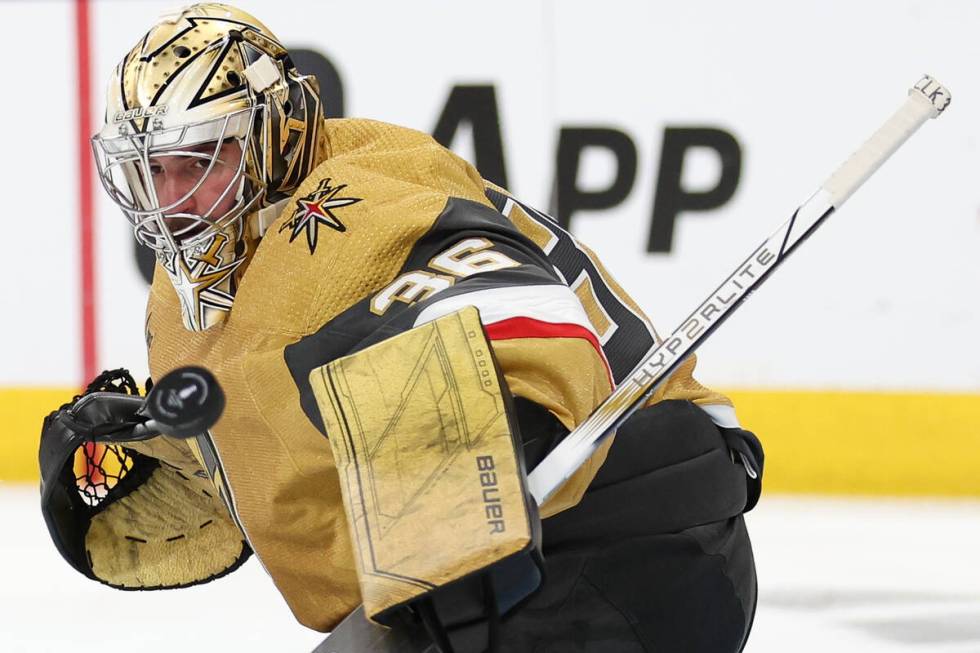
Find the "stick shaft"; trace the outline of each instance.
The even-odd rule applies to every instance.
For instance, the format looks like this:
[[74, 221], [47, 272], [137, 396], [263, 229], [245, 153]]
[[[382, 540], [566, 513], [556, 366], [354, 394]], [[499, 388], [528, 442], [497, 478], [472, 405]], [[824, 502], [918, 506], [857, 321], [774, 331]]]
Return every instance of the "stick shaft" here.
[[528, 488], [539, 504], [543, 504], [596, 450], [605, 439], [643, 403], [683, 360], [705, 341], [778, 266], [794, 250], [862, 184], [929, 118], [938, 116], [949, 104], [949, 92], [927, 75], [915, 85], [903, 105], [773, 234], [759, 246], [666, 338], [649, 352], [647, 356], [592, 414], [563, 439], [528, 476]]

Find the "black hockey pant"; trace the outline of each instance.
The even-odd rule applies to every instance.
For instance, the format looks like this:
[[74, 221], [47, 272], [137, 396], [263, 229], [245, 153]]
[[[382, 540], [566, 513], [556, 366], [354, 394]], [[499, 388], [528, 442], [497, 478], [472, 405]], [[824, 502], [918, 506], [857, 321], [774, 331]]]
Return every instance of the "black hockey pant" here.
[[733, 437], [747, 439], [761, 470], [762, 452], [757, 440], [745, 431], [723, 435], [699, 408], [685, 401], [666, 401], [636, 414], [621, 429], [606, 461], [580, 504], [543, 522], [545, 583], [539, 592], [501, 623], [501, 651], [512, 653], [735, 653], [743, 649], [754, 617], [756, 601], [756, 576], [751, 546], [741, 513], [753, 506], [758, 497], [759, 481], [748, 478], [742, 465], [732, 460]]

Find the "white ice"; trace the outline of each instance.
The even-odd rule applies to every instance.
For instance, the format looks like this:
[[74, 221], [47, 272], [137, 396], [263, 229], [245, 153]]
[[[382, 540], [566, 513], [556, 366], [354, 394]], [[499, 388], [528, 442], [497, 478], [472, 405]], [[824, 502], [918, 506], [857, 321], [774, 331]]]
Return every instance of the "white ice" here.
[[[748, 517], [760, 579], [760, 603], [748, 651], [754, 653], [902, 652], [908, 653], [980, 651], [980, 502], [767, 497]], [[42, 520], [35, 488], [0, 484], [0, 514], [3, 526], [0, 542], [0, 652], [118, 651], [143, 653], [215, 650], [297, 652], [312, 650], [324, 636], [297, 624], [260, 566], [253, 560], [227, 578], [203, 586], [170, 592], [119, 592], [87, 580], [64, 563], [50, 542]]]

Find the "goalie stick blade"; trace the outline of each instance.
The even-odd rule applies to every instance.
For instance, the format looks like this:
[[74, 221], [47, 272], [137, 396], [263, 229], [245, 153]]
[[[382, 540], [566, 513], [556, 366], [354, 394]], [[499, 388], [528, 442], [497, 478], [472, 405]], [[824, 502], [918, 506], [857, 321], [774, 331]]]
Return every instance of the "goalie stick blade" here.
[[341, 622], [312, 653], [439, 653], [428, 637], [421, 629], [389, 629], [378, 625], [368, 620], [364, 614], [363, 606], [359, 606]]

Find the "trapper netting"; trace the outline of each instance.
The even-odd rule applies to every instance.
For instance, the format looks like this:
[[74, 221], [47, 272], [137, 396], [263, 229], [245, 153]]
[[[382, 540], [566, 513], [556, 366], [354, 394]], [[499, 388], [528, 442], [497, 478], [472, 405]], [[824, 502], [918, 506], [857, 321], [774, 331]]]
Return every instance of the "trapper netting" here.
[[[134, 461], [132, 453], [121, 445], [111, 445], [93, 442], [86, 442], [76, 450], [73, 467], [76, 485], [83, 501], [92, 508], [102, 502], [132, 467]], [[74, 405], [82, 397], [93, 392], [114, 392], [139, 396], [139, 389], [129, 371], [123, 368], [104, 371], [93, 380], [81, 394], [75, 396], [65, 407]]]

